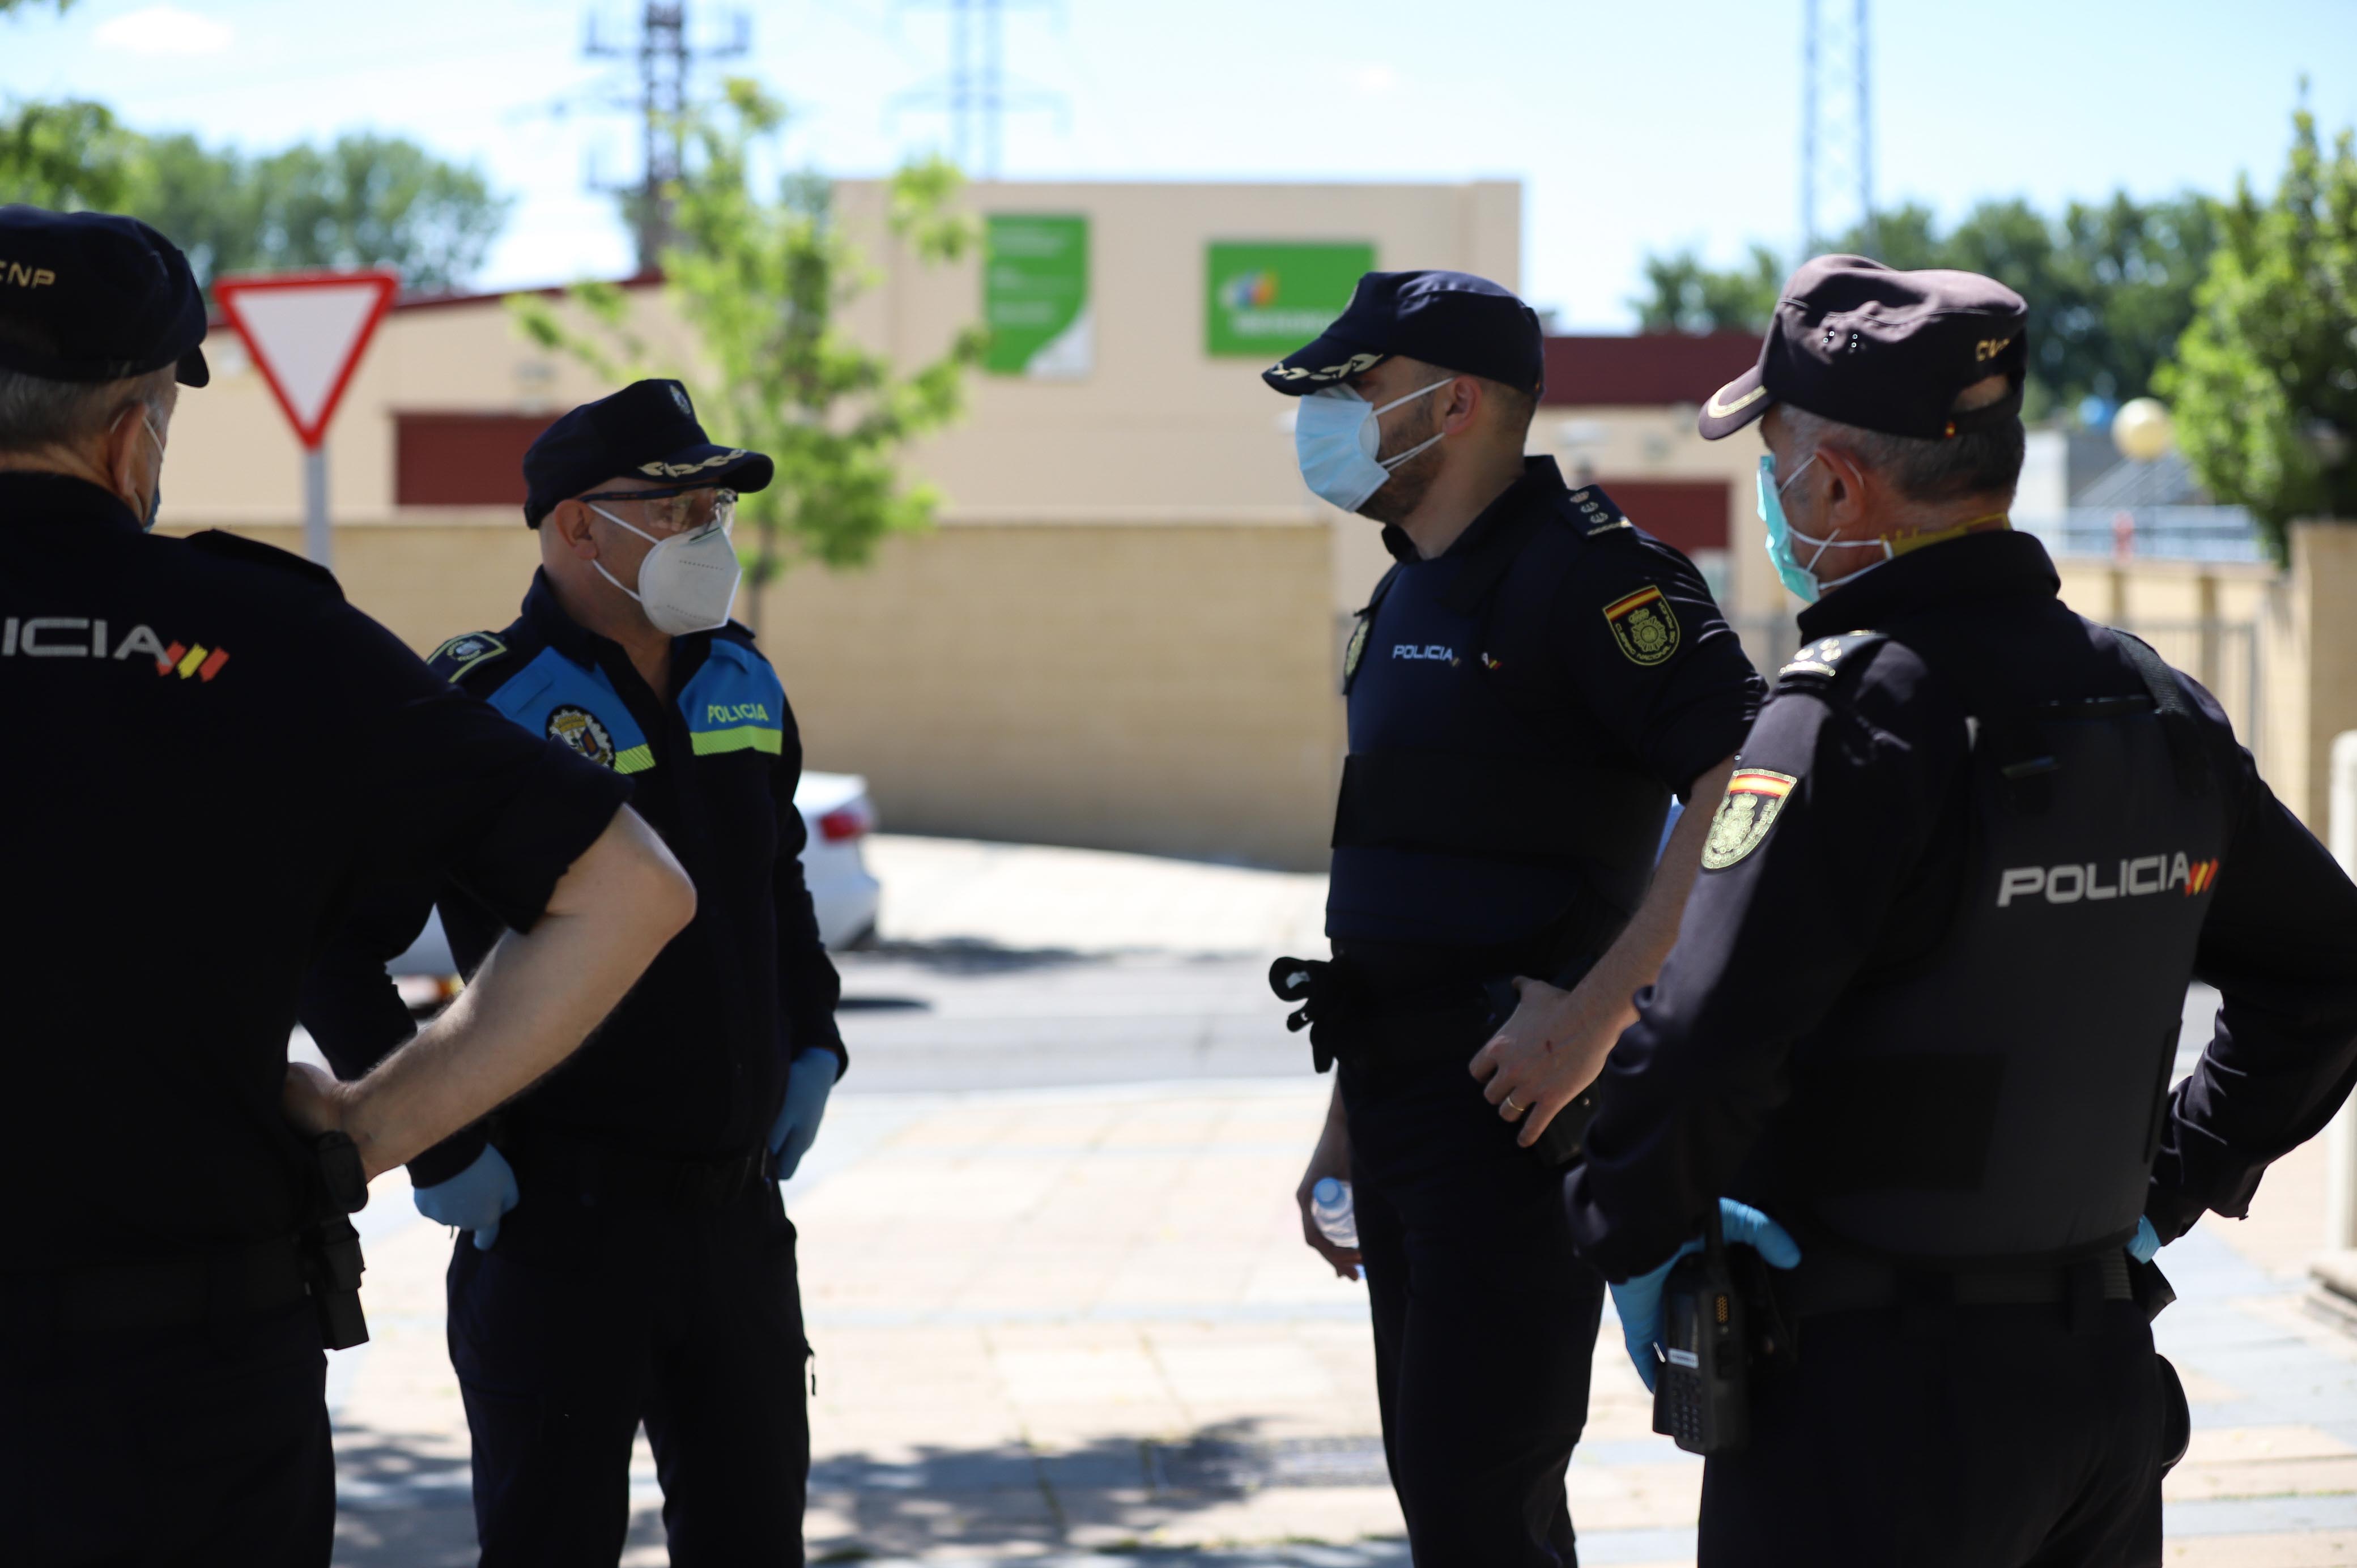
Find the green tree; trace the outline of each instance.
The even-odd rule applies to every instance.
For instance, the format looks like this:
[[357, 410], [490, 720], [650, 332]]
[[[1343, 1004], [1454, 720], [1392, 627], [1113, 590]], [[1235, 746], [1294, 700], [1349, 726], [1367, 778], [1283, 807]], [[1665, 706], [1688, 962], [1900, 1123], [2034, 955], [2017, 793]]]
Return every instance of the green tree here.
[[371, 265], [393, 267], [409, 288], [427, 293], [455, 289], [475, 273], [504, 222], [511, 201], [494, 194], [480, 171], [444, 161], [406, 138], [347, 133], [325, 146], [300, 145], [258, 158], [206, 147], [187, 134], [148, 139], [132, 166], [127, 209], [153, 223], [188, 252], [199, 275]]
[[1648, 293], [1629, 302], [1640, 314], [1640, 331], [1652, 333], [1762, 332], [1774, 307], [1785, 268], [1769, 248], [1754, 243], [1746, 267], [1724, 271], [1708, 268], [1692, 250], [1647, 259], [1641, 263]]
[[[2115, 403], [2146, 392], [2193, 311], [2192, 294], [2217, 241], [2216, 204], [2195, 193], [2143, 204], [2121, 193], [2101, 205], [2072, 204], [2052, 219], [2018, 199], [1981, 203], [1944, 232], [1929, 209], [1910, 202], [1826, 242], [1827, 252], [1865, 254], [1900, 268], [1955, 267], [1994, 276], [2021, 293], [2031, 312], [2031, 360], [2025, 410], [2034, 419], [2073, 407], [2090, 395]], [[1788, 267], [1765, 248], [1754, 245], [1749, 266], [1719, 273], [1700, 265], [1689, 252], [1646, 263], [1649, 295], [1636, 301], [1642, 330], [1761, 329]]]
[[88, 209], [128, 212], [153, 224], [186, 251], [201, 282], [224, 273], [381, 264], [397, 269], [409, 287], [430, 292], [457, 287], [479, 268], [510, 207], [477, 170], [446, 162], [408, 140], [352, 133], [323, 146], [303, 145], [258, 157], [207, 146], [185, 133], [145, 137], [123, 126], [100, 102], [73, 101], [14, 103], [0, 119], [0, 201], [24, 201], [61, 210]]
[[[873, 283], [873, 274], [834, 220], [829, 182], [811, 174], [786, 177], [773, 199], [757, 194], [751, 165], [782, 128], [784, 109], [750, 81], [733, 79], [718, 108], [691, 110], [687, 122], [691, 169], [673, 193], [675, 242], [662, 255], [667, 289], [699, 336], [698, 365], [665, 365], [629, 327], [624, 292], [611, 285], [579, 285], [567, 292], [585, 307], [593, 329], [577, 331], [543, 298], [520, 295], [510, 301], [522, 331], [544, 346], [566, 351], [614, 383], [650, 374], [673, 375], [694, 388], [700, 415], [716, 439], [771, 454], [777, 467], [771, 486], [740, 499], [738, 515], [757, 530], [748, 572], [757, 588], [804, 557], [838, 568], [866, 563], [884, 535], [930, 527], [940, 499], [931, 487], [902, 483], [897, 459], [909, 441], [948, 424], [962, 412], [964, 372], [980, 360], [985, 338], [978, 324], [962, 330], [942, 356], [901, 375], [888, 357], [859, 345], [841, 327], [841, 313]], [[978, 225], [954, 207], [963, 181], [953, 166], [936, 159], [904, 167], [890, 181], [889, 231], [928, 265], [955, 261], [978, 246]]]
[[2245, 177], [2218, 217], [2222, 241], [2195, 297], [2195, 313], [2158, 384], [2174, 407], [2178, 444], [2205, 486], [2222, 500], [2245, 506], [2259, 519], [2280, 559], [2289, 521], [2305, 515], [2357, 519], [2357, 134], [2343, 129], [2328, 157], [2319, 144], [2313, 115], [2303, 107], [2294, 115], [2294, 136], [2286, 172], [2271, 201], [2261, 202]]
[[0, 203], [26, 202], [59, 210], [88, 209], [120, 210], [132, 177], [132, 166], [141, 151], [141, 138], [122, 127], [105, 105], [81, 99], [52, 102], [12, 102], [0, 116]]

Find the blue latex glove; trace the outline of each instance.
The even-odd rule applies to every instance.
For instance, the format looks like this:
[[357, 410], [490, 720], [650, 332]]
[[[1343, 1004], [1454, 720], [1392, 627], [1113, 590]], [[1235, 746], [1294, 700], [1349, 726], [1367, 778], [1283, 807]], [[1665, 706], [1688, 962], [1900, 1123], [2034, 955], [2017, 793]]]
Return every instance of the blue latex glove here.
[[2149, 1262], [2163, 1245], [2150, 1219], [2140, 1215], [2135, 1236], [2125, 1248], [2132, 1259], [2140, 1263]]
[[474, 1162], [457, 1175], [437, 1184], [414, 1189], [413, 1198], [419, 1212], [435, 1222], [471, 1230], [476, 1249], [488, 1251], [495, 1244], [502, 1217], [519, 1203], [519, 1190], [511, 1167], [496, 1147], [487, 1144]]
[[767, 1141], [772, 1154], [776, 1180], [790, 1179], [816, 1138], [829, 1096], [839, 1070], [839, 1058], [831, 1051], [815, 1047], [801, 1052], [790, 1066], [785, 1099]]
[[[1705, 1243], [1700, 1237], [1687, 1242], [1655, 1270], [1609, 1288], [1622, 1324], [1626, 1349], [1649, 1391], [1654, 1388], [1658, 1345], [1663, 1332], [1663, 1296], [1667, 1275], [1682, 1258], [1702, 1251]], [[1727, 1244], [1750, 1244], [1771, 1267], [1789, 1270], [1801, 1261], [1801, 1251], [1782, 1227], [1761, 1211], [1724, 1197], [1719, 1202], [1722, 1229]]]

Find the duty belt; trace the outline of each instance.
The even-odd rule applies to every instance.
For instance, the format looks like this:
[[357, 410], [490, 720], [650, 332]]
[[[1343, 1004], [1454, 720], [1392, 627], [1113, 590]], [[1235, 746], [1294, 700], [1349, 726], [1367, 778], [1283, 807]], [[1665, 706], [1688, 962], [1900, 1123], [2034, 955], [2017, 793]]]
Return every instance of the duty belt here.
[[[2070, 1263], [2022, 1269], [1962, 1271], [1910, 1268], [1846, 1253], [1822, 1244], [1810, 1249], [1801, 1264], [1792, 1271], [1768, 1271], [1780, 1305], [1790, 1320], [1849, 1311], [1897, 1308], [1910, 1314], [1933, 1314], [1950, 1307], [2068, 1305], [2074, 1332], [2093, 1332], [2103, 1301], [2139, 1301], [2149, 1317], [2168, 1303], [2149, 1301], [2150, 1287], [2140, 1290], [2125, 1251], [2115, 1249]], [[2173, 1299], [2158, 1270], [2143, 1264], [2161, 1293]]]
[[765, 1144], [737, 1154], [709, 1160], [674, 1159], [641, 1155], [601, 1143], [520, 1116], [495, 1132], [491, 1140], [520, 1169], [520, 1183], [528, 1187], [554, 1176], [571, 1183], [584, 1197], [636, 1199], [672, 1208], [722, 1208], [758, 1190], [773, 1176], [773, 1159]]
[[43, 1326], [62, 1330], [122, 1331], [175, 1326], [252, 1316], [299, 1304], [311, 1293], [296, 1237], [290, 1235], [180, 1260], [107, 1265], [48, 1273], [0, 1275], [0, 1319], [10, 1328]]

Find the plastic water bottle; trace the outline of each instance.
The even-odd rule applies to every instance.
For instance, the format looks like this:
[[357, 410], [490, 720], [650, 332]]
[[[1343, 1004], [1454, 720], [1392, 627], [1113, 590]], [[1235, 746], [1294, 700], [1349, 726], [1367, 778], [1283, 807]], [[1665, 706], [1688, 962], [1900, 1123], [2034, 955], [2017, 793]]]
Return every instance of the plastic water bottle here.
[[1340, 1248], [1355, 1251], [1359, 1246], [1351, 1184], [1332, 1177], [1318, 1179], [1312, 1188], [1312, 1219], [1318, 1229], [1330, 1243]]

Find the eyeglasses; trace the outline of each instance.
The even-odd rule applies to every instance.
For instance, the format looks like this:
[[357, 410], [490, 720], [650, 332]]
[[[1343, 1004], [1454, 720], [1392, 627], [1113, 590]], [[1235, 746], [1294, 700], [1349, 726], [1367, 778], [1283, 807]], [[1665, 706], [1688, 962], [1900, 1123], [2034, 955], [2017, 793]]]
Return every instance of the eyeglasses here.
[[584, 501], [629, 502], [640, 505], [650, 528], [667, 532], [701, 531], [716, 523], [724, 528], [731, 524], [737, 497], [733, 490], [705, 487], [684, 489], [597, 492], [576, 498]]

